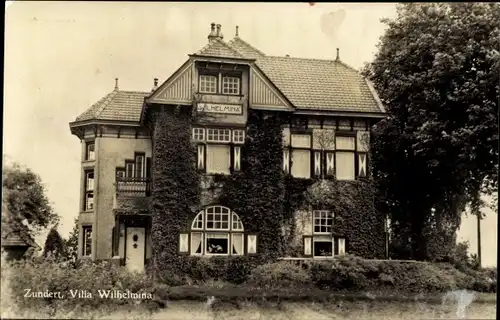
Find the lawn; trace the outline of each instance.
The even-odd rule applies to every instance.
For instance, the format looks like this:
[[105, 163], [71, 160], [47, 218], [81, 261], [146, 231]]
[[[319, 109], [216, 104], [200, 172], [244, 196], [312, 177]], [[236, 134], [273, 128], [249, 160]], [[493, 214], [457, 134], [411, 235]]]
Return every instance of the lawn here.
[[[209, 308], [207, 302], [177, 301], [169, 303], [168, 308], [151, 313], [144, 309], [114, 313], [101, 319], [167, 319], [171, 320], [196, 319], [239, 319], [244, 320], [249, 319], [272, 319], [276, 320], [295, 319], [395, 319], [459, 319], [461, 315], [457, 313], [457, 305], [454, 301], [447, 304], [430, 304], [415, 302], [360, 302], [339, 301], [327, 303], [303, 302], [261, 303], [244, 303], [220, 305], [214, 308]], [[495, 303], [474, 303], [465, 308], [464, 319], [495, 319], [496, 307]]]

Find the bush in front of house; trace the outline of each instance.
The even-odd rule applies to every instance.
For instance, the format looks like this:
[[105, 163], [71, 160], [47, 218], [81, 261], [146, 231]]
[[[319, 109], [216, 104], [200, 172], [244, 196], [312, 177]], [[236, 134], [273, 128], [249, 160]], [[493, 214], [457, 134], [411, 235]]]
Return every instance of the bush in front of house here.
[[[20, 261], [8, 264], [2, 264], [2, 273], [7, 272], [10, 292], [9, 297], [16, 306], [21, 309], [44, 310], [56, 310], [61, 309], [70, 311], [76, 308], [90, 309], [105, 306], [111, 307], [121, 305], [137, 303], [136, 299], [111, 299], [101, 298], [98, 291], [118, 290], [122, 292], [128, 291], [135, 293], [151, 293], [153, 289], [153, 283], [147, 275], [131, 273], [123, 267], [117, 267], [108, 262], [103, 261], [98, 263], [84, 262], [78, 268], [50, 259], [37, 259], [25, 261]], [[34, 292], [60, 292], [65, 297], [61, 299], [53, 298], [25, 298], [26, 288]], [[86, 293], [90, 293], [93, 297], [89, 297]], [[71, 296], [72, 291], [76, 296]]]
[[276, 288], [307, 287], [311, 286], [312, 282], [308, 270], [292, 262], [282, 261], [281, 262], [271, 263], [258, 266], [252, 272], [247, 283], [252, 286], [261, 288], [272, 289]]

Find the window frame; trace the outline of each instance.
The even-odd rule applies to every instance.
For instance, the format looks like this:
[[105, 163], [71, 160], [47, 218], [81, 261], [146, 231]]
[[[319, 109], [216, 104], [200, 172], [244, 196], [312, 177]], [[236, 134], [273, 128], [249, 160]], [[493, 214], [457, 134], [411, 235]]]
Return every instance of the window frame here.
[[[85, 157], [85, 161], [95, 161], [96, 152], [95, 151], [95, 142], [93, 139], [92, 141], [88, 141], [86, 142]], [[93, 147], [93, 151], [91, 151], [88, 149], [92, 146]], [[92, 154], [92, 157], [89, 156]]]
[[[353, 181], [357, 180], [357, 158], [358, 154], [357, 149], [357, 139], [356, 132], [336, 131], [335, 136], [335, 142], [334, 165], [334, 172], [336, 180], [345, 181]], [[353, 155], [353, 179], [339, 179], [338, 157], [337, 159], [339, 153], [348, 153]], [[352, 138], [354, 142], [354, 145], [352, 149], [338, 148], [337, 138]]]
[[[198, 89], [199, 93], [208, 94], [217, 94], [219, 90], [218, 91], [219, 85], [219, 78], [217, 75], [209, 73], [200, 73], [198, 77], [198, 84], [199, 82]], [[207, 85], [203, 86], [203, 82], [209, 79], [215, 79], [215, 88], [214, 86], [215, 91], [210, 91], [204, 90], [201, 88], [210, 88]]]
[[[134, 159], [134, 164], [133, 168], [134, 170], [134, 177], [137, 178], [141, 179], [145, 178], [146, 161], [146, 157], [144, 153], [136, 153]], [[141, 169], [139, 172], [138, 164], [141, 164]], [[142, 161], [141, 162], [138, 160], [142, 159]]]
[[[212, 205], [214, 206], [209, 206], [198, 212], [198, 214], [194, 217], [190, 226], [189, 235], [190, 242], [189, 247], [189, 255], [198, 256], [220, 256], [245, 255], [245, 230], [241, 219], [236, 212], [227, 207], [218, 205]], [[218, 235], [227, 237], [228, 249], [228, 253], [211, 253], [207, 250], [209, 235]], [[228, 224], [228, 228], [222, 228], [222, 224], [219, 229], [215, 227], [215, 219], [213, 228], [208, 228], [208, 221], [209, 223], [208, 214], [224, 214], [227, 209]], [[193, 234], [197, 234], [201, 234], [202, 242], [202, 253], [196, 253], [192, 252], [192, 240]], [[233, 235], [241, 235], [243, 249], [241, 254], [232, 254], [233, 244]], [[220, 213], [215, 208], [220, 208]], [[200, 224], [203, 227], [199, 227]]]
[[[313, 234], [316, 235], [331, 235], [334, 223], [334, 215], [332, 211], [328, 210], [313, 210], [312, 218]], [[320, 220], [320, 224], [318, 225], [320, 229], [321, 230], [322, 227], [329, 228], [330, 231], [321, 231], [316, 231], [316, 220], [318, 219]], [[325, 218], [326, 220], [331, 222], [329, 226], [328, 225], [324, 225], [321, 223]], [[323, 218], [322, 214], [326, 214], [330, 216], [329, 217]], [[316, 213], [320, 214], [320, 218], [316, 218]]]
[[[85, 170], [84, 173], [84, 196], [83, 211], [85, 212], [89, 211], [93, 211], [95, 206], [94, 203], [95, 197], [94, 199], [95, 181], [95, 174], [94, 170]], [[93, 182], [92, 183], [92, 186], [90, 190], [89, 188], [89, 180]], [[89, 199], [92, 198], [91, 206], [93, 207], [89, 208]], [[90, 180], [88, 175], [92, 175], [93, 176]]]
[[[237, 96], [241, 94], [241, 77], [236, 76], [232, 75], [222, 74], [221, 94], [226, 95], [232, 95]], [[235, 86], [230, 89], [235, 89], [236, 87], [236, 92], [227, 92], [225, 86], [227, 84], [228, 86], [227, 90], [228, 88], [229, 90], [231, 84]], [[231, 80], [237, 80], [236, 83], [226, 83], [226, 79], [227, 80]]]
[[[93, 232], [92, 225], [83, 225], [82, 228], [82, 252], [81, 252], [83, 257], [91, 257], [93, 248], [92, 241]], [[87, 238], [87, 231], [90, 230], [90, 246], [88, 254], [87, 253], [87, 243], [88, 245]]]
[[[289, 173], [292, 177], [309, 179], [314, 176], [314, 162], [313, 155], [314, 157], [313, 140], [313, 136], [311, 131], [296, 130], [290, 129], [290, 144], [288, 150], [288, 169]], [[308, 177], [297, 176], [297, 177], [293, 175], [293, 155], [295, 150], [300, 151], [307, 151], [309, 158], [309, 173]], [[303, 147], [301, 146], [297, 147], [293, 145], [293, 136], [296, 135], [308, 136], [309, 140], [309, 147]]]
[[[324, 258], [325, 259], [331, 258], [335, 256], [335, 238], [332, 236], [322, 235], [312, 236], [311, 249], [311, 253], [313, 258], [318, 259]], [[324, 256], [318, 255], [315, 254], [315, 243], [317, 242], [321, 242], [330, 243], [331, 245], [331, 255]]]

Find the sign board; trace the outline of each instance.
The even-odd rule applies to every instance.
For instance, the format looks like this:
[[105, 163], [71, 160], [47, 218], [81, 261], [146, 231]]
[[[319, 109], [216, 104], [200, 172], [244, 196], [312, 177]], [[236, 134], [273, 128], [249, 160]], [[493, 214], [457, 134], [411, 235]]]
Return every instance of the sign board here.
[[235, 114], [239, 115], [243, 113], [242, 109], [242, 105], [227, 104], [209, 103], [198, 103], [197, 107], [197, 111], [200, 112], [214, 113], [227, 114]]

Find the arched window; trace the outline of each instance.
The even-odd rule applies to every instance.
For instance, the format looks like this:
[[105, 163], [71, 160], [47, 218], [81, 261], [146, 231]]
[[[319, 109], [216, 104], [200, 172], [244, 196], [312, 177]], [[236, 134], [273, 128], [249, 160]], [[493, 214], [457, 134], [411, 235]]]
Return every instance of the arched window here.
[[190, 237], [190, 246], [189, 251], [191, 255], [244, 255], [244, 229], [241, 220], [237, 214], [226, 207], [222, 206], [210, 206], [199, 212], [191, 224]]

